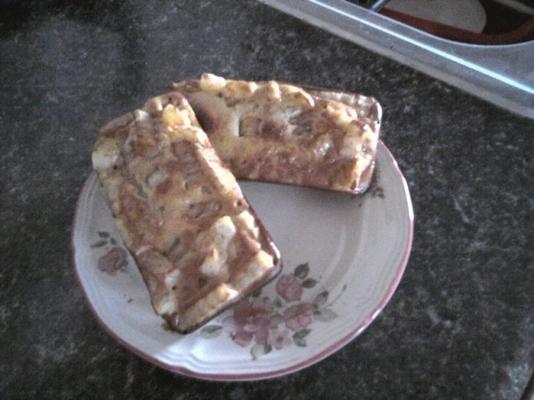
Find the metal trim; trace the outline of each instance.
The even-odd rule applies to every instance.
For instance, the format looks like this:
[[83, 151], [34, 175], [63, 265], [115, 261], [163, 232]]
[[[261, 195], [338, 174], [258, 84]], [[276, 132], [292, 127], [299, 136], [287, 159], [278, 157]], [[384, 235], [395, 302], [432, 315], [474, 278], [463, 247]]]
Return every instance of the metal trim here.
[[450, 84], [460, 89], [515, 113], [534, 119], [534, 41], [510, 45], [477, 45], [460, 43], [440, 38], [343, 0], [259, 0], [259, 1], [332, 33]]

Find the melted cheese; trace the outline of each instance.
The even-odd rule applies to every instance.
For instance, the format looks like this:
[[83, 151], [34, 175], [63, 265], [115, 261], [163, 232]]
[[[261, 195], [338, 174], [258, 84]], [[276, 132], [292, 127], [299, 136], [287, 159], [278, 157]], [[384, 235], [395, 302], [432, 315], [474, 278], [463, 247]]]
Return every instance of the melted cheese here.
[[253, 179], [295, 184], [353, 192], [360, 192], [370, 181], [370, 173], [365, 176], [366, 181], [362, 181], [364, 174], [372, 168], [378, 142], [381, 112], [378, 103], [369, 97], [328, 92], [323, 97], [316, 91], [311, 94], [294, 85], [282, 84], [275, 81], [259, 82], [233, 81], [205, 73], [197, 83], [185, 82], [175, 84], [176, 89], [182, 92], [189, 99], [217, 152], [238, 178]]
[[226, 263], [228, 256], [228, 248], [236, 233], [236, 228], [231, 218], [226, 215], [215, 222], [209, 231], [210, 235], [211, 249], [200, 266], [200, 271], [205, 275], [209, 277], [217, 277], [226, 278], [228, 274], [227, 264]]
[[[277, 252], [272, 246], [261, 245], [261, 235], [266, 235], [259, 228], [255, 218], [248, 210], [248, 206], [234, 177], [222, 164], [188, 104], [179, 93], [175, 92], [149, 100], [141, 110], [137, 110], [129, 117], [107, 124], [95, 146], [93, 162], [114, 215], [118, 229], [126, 245], [135, 258], [149, 290], [154, 309], [171, 323], [175, 329], [185, 332], [204, 322], [214, 313], [226, 307], [238, 297], [253, 289], [252, 285], [266, 277], [276, 267], [274, 258], [257, 257], [258, 252]], [[240, 283], [245, 275], [249, 286]]]

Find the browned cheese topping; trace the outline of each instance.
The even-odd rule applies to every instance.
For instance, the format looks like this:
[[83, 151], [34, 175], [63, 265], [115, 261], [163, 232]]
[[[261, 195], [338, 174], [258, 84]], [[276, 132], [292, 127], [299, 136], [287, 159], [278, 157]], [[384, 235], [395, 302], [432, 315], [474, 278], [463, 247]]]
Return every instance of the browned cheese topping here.
[[148, 287], [154, 309], [175, 329], [181, 332], [189, 332], [275, 275], [279, 268], [279, 255], [264, 229], [249, 206], [231, 172], [223, 166], [185, 98], [180, 93], [174, 92], [148, 100], [143, 108], [112, 121], [102, 128], [93, 153], [93, 165], [98, 174], [105, 194], [124, 242], [134, 257]]
[[380, 106], [373, 98], [345, 93], [315, 89], [305, 90], [299, 87], [274, 81], [258, 82], [229, 80], [209, 74], [204, 74], [199, 81], [185, 81], [174, 84], [174, 88], [184, 94], [191, 104], [200, 122], [217, 152], [237, 178], [277, 182], [359, 193], [367, 188], [372, 174], [379, 133], [381, 113]]

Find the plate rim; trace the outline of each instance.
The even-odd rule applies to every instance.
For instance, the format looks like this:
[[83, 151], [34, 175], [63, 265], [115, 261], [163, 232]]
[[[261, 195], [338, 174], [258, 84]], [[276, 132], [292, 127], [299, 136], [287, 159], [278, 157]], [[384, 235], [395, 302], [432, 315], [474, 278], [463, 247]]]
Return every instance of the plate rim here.
[[100, 327], [120, 345], [142, 359], [167, 371], [184, 376], [201, 380], [216, 381], [252, 381], [276, 378], [297, 372], [321, 361], [344, 347], [362, 333], [376, 318], [390, 301], [401, 280], [407, 265], [412, 248], [414, 227], [414, 217], [413, 206], [407, 182], [393, 155], [387, 146], [380, 139], [379, 144], [385, 151], [386, 156], [391, 160], [394, 171], [400, 179], [403, 187], [408, 211], [408, 239], [394, 276], [379, 303], [363, 318], [361, 323], [355, 328], [335, 342], [309, 358], [284, 368], [267, 372], [227, 374], [223, 373], [205, 373], [192, 370], [182, 366], [170, 364], [159, 360], [155, 357], [122, 339], [118, 334], [101, 319], [97, 311], [91, 302], [87, 292], [81, 281], [79, 267], [76, 262], [76, 247], [74, 240], [82, 195], [88, 190], [91, 174], [86, 178], [78, 196], [71, 226], [70, 251], [70, 261], [75, 271], [76, 281], [82, 292], [84, 301]]

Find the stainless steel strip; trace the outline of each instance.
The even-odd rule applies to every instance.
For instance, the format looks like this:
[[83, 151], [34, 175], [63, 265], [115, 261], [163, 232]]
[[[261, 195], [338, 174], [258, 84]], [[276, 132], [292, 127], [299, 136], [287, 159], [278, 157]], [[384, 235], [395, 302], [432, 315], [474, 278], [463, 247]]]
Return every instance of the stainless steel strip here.
[[343, 0], [258, 0], [264, 3], [392, 59], [414, 68], [481, 98], [518, 114], [534, 119], [534, 41], [517, 44], [488, 46], [459, 43], [437, 37]]

